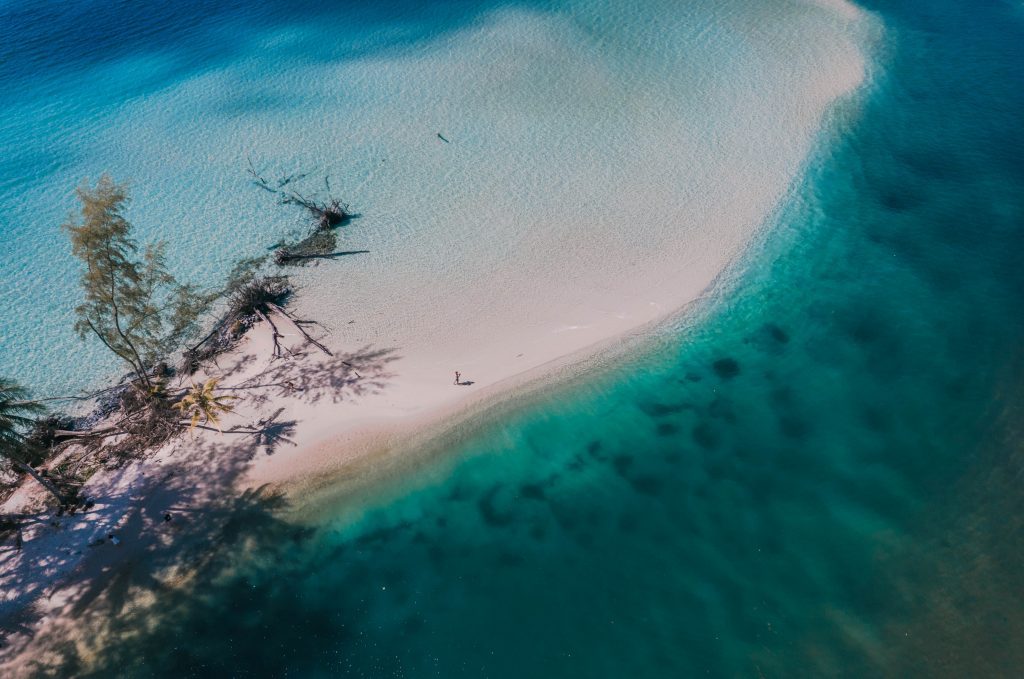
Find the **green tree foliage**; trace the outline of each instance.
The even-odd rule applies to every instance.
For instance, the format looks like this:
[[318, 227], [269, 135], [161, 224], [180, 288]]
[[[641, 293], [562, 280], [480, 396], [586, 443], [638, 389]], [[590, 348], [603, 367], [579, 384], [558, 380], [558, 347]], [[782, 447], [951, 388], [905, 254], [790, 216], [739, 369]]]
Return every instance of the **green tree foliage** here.
[[42, 405], [29, 400], [29, 393], [16, 382], [0, 376], [0, 457], [6, 460], [17, 470], [30, 475], [63, 504], [66, 500], [55, 485], [36, 471], [28, 462], [30, 456], [23, 432], [35, 422], [34, 416], [43, 411]]
[[70, 236], [73, 254], [85, 265], [80, 281], [86, 299], [76, 308], [77, 319], [75, 329], [83, 339], [91, 334], [97, 336], [107, 348], [127, 363], [146, 388], [152, 388], [148, 369], [180, 344], [194, 330], [199, 316], [209, 303], [209, 298], [199, 295], [192, 286], [180, 284], [165, 266], [165, 244], [161, 242], [148, 245], [141, 251], [132, 236], [132, 226], [123, 214], [130, 200], [126, 187], [103, 175], [93, 188], [86, 182], [76, 192], [81, 205], [81, 221], [73, 217], [62, 226]]

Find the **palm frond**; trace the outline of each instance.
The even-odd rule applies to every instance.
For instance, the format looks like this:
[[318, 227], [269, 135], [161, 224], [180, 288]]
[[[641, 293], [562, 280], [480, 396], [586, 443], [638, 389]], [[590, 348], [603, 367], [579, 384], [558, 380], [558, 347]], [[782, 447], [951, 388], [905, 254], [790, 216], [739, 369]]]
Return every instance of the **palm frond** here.
[[44, 408], [39, 403], [29, 400], [29, 393], [26, 389], [16, 382], [7, 378], [0, 378], [0, 445], [7, 446], [20, 445], [23, 440], [22, 431], [33, 424], [35, 420], [33, 416], [43, 412]]

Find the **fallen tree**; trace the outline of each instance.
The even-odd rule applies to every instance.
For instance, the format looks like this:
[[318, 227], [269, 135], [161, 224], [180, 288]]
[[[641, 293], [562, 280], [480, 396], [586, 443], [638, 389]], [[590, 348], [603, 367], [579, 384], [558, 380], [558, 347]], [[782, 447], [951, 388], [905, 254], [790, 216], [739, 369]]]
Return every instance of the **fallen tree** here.
[[[295, 291], [287, 277], [260, 275], [267, 256], [238, 261], [222, 290], [199, 293], [191, 286], [179, 283], [165, 266], [163, 243], [140, 248], [132, 237], [132, 227], [124, 215], [129, 198], [125, 186], [104, 176], [93, 186], [86, 184], [78, 190], [82, 216], [65, 224], [75, 254], [83, 263], [81, 283], [85, 300], [76, 308], [76, 329], [82, 337], [95, 336], [131, 370], [118, 384], [90, 394], [43, 399], [47, 401], [94, 401], [95, 407], [83, 417], [44, 413], [42, 401], [28, 400], [22, 387], [0, 378], [0, 455], [8, 468], [31, 477], [57, 499], [64, 512], [83, 502], [78, 489], [99, 466], [115, 466], [156, 449], [189, 428], [218, 429], [216, 413], [231, 411], [227, 404], [234, 397], [221, 395], [215, 379], [205, 382], [201, 389], [182, 387], [174, 376], [195, 374], [201, 363], [231, 349], [253, 324], [265, 321], [271, 330], [275, 359], [291, 354], [282, 344], [281, 322], [290, 326], [310, 345], [329, 356], [334, 354], [307, 329], [316, 322], [298, 318], [285, 307]], [[280, 248], [274, 260], [286, 263], [359, 254], [367, 251], [336, 251], [336, 229], [352, 216], [347, 205], [332, 197], [322, 200], [292, 189], [296, 175], [272, 185], [249, 168], [258, 186], [279, 196], [280, 202], [307, 209], [315, 220], [310, 234], [298, 243]], [[198, 331], [199, 318], [215, 306], [221, 311], [204, 337], [183, 350], [183, 362], [176, 370], [164, 361]], [[262, 427], [232, 427], [223, 433], [264, 435]]]
[[308, 173], [291, 174], [272, 182], [258, 172], [250, 157], [248, 172], [256, 186], [277, 197], [279, 204], [298, 206], [309, 212], [313, 220], [312, 230], [296, 242], [278, 244], [274, 257], [275, 262], [280, 266], [302, 264], [313, 260], [332, 258], [345, 254], [355, 254], [355, 252], [343, 253], [336, 252], [337, 244], [336, 229], [346, 223], [354, 216], [349, 205], [332, 196], [329, 178], [324, 176], [324, 185], [327, 196], [321, 199], [313, 193], [302, 193], [295, 187], [301, 180], [308, 177]]

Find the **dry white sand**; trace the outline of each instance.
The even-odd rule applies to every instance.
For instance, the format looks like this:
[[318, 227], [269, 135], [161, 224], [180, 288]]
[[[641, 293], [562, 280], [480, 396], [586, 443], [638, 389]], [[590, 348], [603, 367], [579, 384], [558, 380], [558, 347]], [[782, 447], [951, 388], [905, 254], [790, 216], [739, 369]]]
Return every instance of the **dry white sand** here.
[[[864, 41], [872, 20], [844, 0], [794, 1], [793, 23], [778, 22], [778, 7], [767, 8], [760, 24], [754, 10], [737, 11], [726, 1], [712, 11], [712, 18], [728, 24], [750, 54], [735, 60], [725, 76], [703, 71], [705, 64], [669, 79], [676, 87], [691, 86], [694, 100], [679, 104], [686, 90], [653, 94], [595, 122], [590, 111], [579, 112], [586, 129], [560, 149], [539, 151], [574, 159], [550, 177], [523, 157], [517, 142], [504, 140], [515, 163], [475, 183], [461, 184], [480, 138], [436, 144], [423, 152], [422, 163], [436, 165], [436, 178], [424, 177], [412, 196], [394, 197], [407, 211], [427, 214], [415, 229], [378, 230], [372, 212], [345, 229], [344, 249], [367, 249], [371, 252], [298, 272], [305, 289], [296, 305], [298, 315], [322, 321], [331, 333], [325, 341], [338, 352], [387, 351], [386, 376], [372, 393], [288, 405], [287, 417], [298, 421], [297, 445], [256, 461], [248, 478], [251, 483], [278, 482], [334, 472], [369, 449], [391, 449], [404, 436], [518, 382], [514, 376], [537, 377], [619, 337], [652, 324], [700, 298], [717, 276], [738, 258], [781, 201], [821, 135], [826, 110], [865, 79]], [[585, 103], [613, 77], [595, 63], [591, 82], [566, 84], [568, 99]], [[778, 44], [794, 44], [794, 32], [813, 35], [794, 52], [779, 51]], [[485, 72], [478, 87], [507, 106]], [[506, 194], [518, 191], [532, 203], [516, 210]], [[545, 114], [530, 110], [521, 115], [530, 124], [543, 124]], [[554, 85], [546, 94], [550, 106], [559, 96]], [[470, 385], [453, 385], [456, 369]], [[503, 132], [516, 141], [517, 122]], [[726, 78], [751, 81], [741, 87]]]

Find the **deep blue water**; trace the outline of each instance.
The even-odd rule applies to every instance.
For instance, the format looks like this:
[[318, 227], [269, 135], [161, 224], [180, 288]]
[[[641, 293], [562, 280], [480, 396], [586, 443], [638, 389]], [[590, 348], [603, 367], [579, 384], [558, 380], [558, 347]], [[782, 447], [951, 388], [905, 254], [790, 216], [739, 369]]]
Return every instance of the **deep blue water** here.
[[880, 71], [856, 121], [802, 180], [763, 248], [741, 278], [693, 323], [668, 332], [641, 356], [491, 415], [444, 454], [431, 473], [389, 484], [361, 519], [341, 521], [353, 502], [342, 495], [327, 503], [317, 527], [301, 529], [254, 510], [221, 538], [222, 552], [187, 591], [163, 592], [155, 611], [122, 613], [114, 627], [126, 636], [105, 646], [96, 676], [694, 676], [1015, 676], [1024, 662], [1024, 496], [1020, 486], [1024, 359], [1024, 127], [1024, 11], [1008, 2], [862, 2], [880, 15], [888, 31]]

